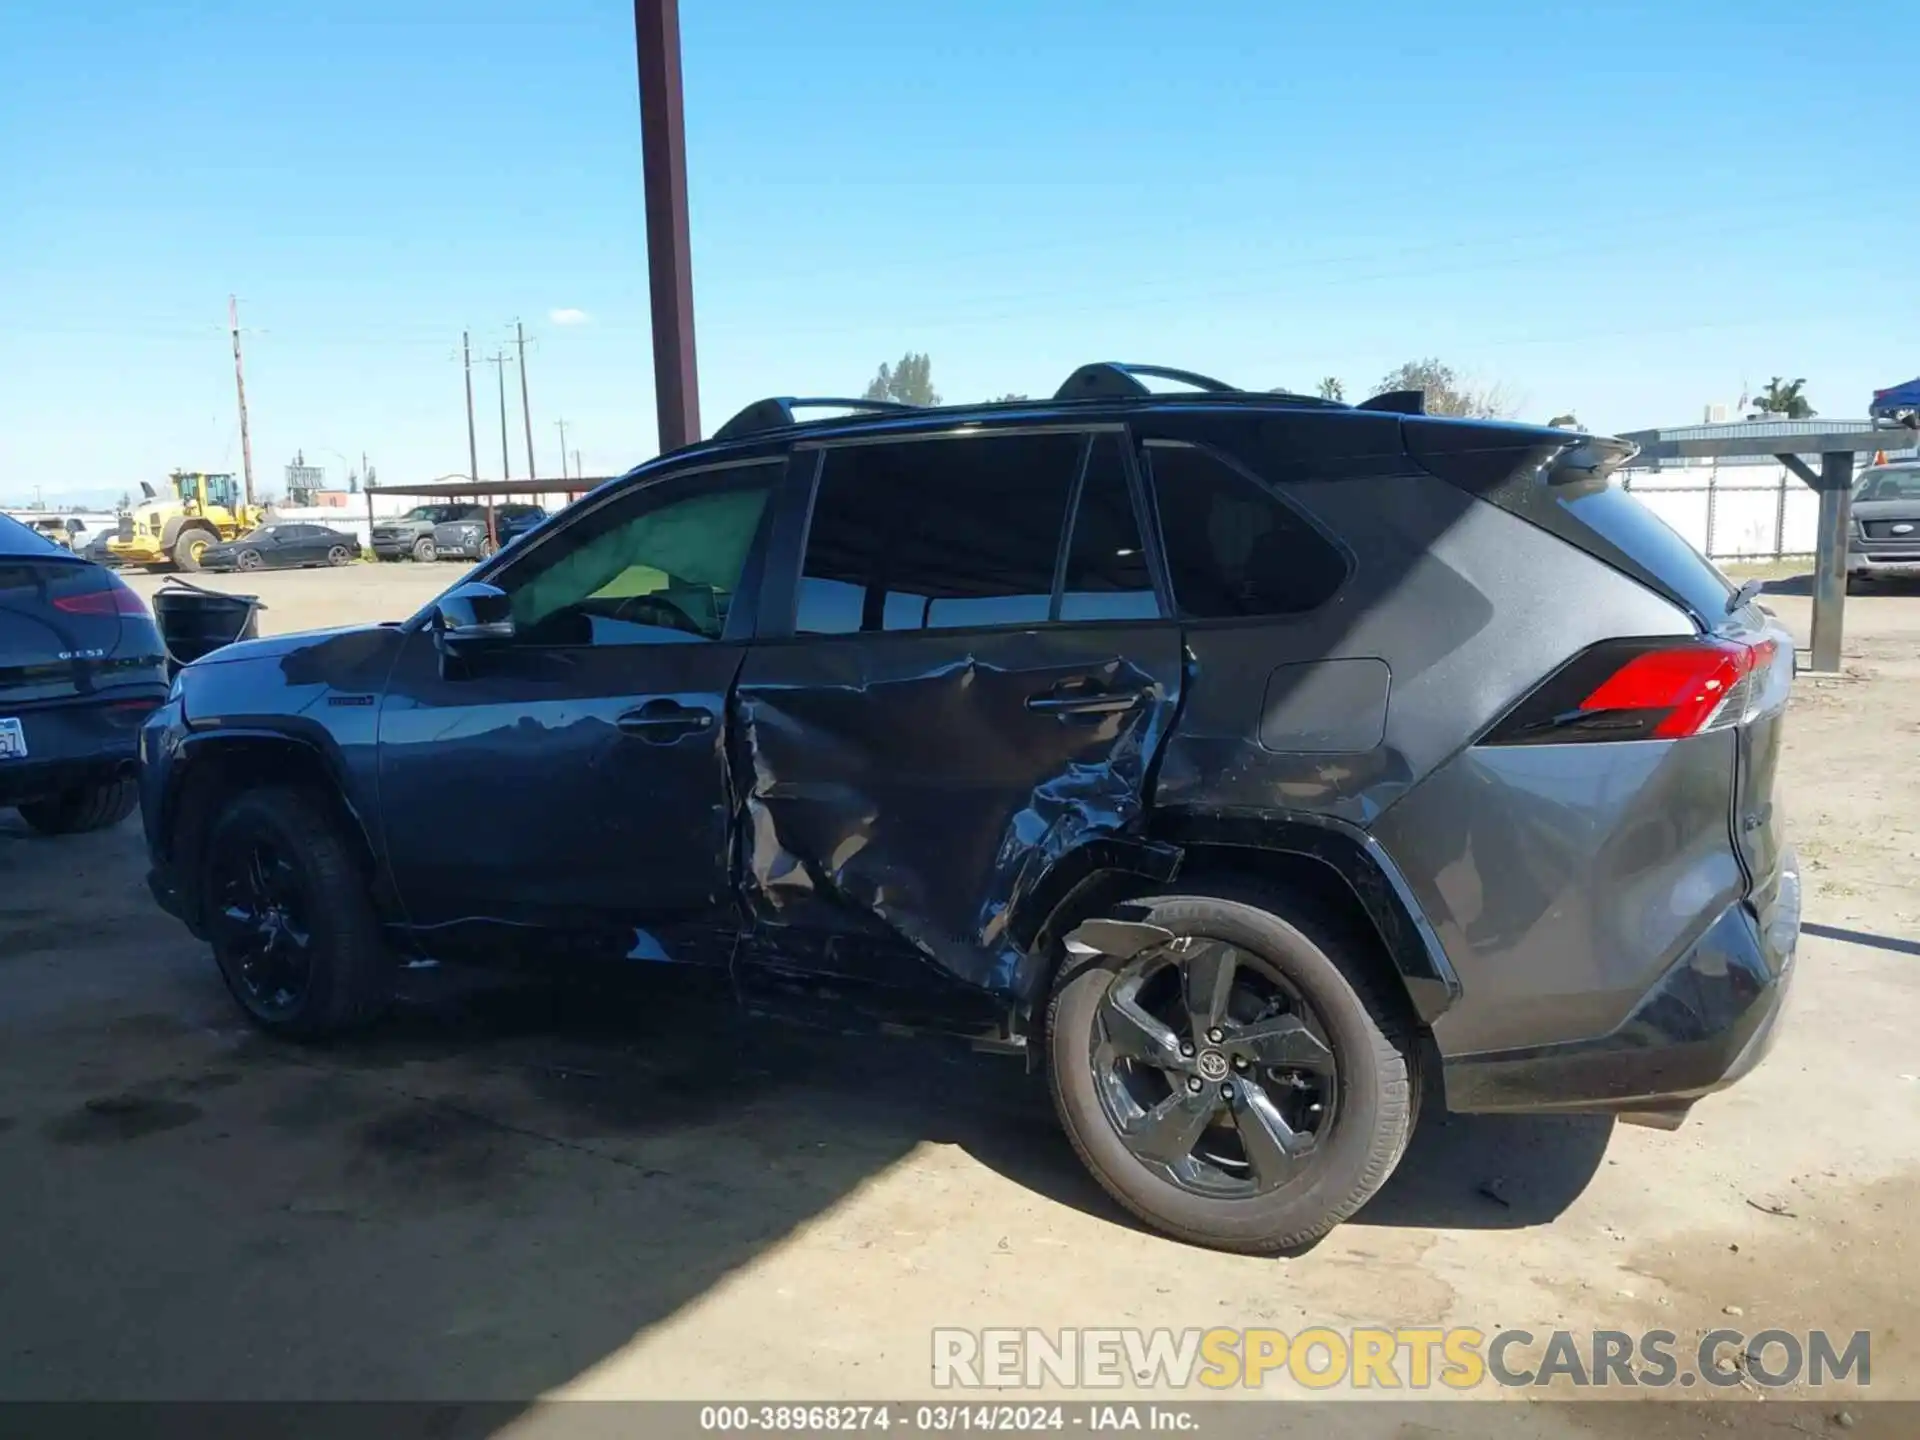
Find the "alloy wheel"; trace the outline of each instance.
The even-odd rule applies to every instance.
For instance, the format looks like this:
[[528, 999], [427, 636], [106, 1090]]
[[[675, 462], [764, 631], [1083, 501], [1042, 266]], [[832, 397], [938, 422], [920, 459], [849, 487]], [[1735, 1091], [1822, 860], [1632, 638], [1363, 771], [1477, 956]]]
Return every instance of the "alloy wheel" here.
[[1272, 964], [1244, 949], [1216, 940], [1187, 937], [1137, 955], [1115, 974], [1098, 1009], [1089, 1055], [1095, 1087], [1107, 1119], [1135, 1159], [1181, 1188], [1211, 1198], [1245, 1198], [1268, 1193], [1305, 1175], [1322, 1152], [1336, 1120], [1340, 1072], [1324, 1026], [1312, 1007]]
[[277, 845], [264, 837], [247, 839], [223, 848], [212, 865], [214, 946], [222, 967], [250, 1007], [267, 1019], [281, 1018], [297, 1009], [311, 984], [314, 965], [314, 940], [304, 887], [292, 863]]

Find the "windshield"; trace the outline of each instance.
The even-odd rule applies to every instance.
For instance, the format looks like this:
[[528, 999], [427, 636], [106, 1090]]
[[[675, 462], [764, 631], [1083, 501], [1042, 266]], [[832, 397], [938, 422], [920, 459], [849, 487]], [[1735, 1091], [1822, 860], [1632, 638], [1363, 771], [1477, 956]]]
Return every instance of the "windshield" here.
[[1920, 467], [1909, 468], [1870, 470], [1863, 475], [1855, 492], [1855, 499], [1861, 501], [1920, 500]]

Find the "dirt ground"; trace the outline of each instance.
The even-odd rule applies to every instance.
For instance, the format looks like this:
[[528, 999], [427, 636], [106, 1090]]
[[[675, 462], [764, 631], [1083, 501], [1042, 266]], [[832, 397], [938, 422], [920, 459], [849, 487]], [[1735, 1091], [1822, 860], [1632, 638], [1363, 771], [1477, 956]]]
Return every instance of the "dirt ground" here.
[[[316, 1050], [263, 1041], [240, 1022], [204, 950], [149, 902], [137, 820], [104, 834], [49, 842], [0, 817], [0, 1399], [90, 1397], [911, 1397], [931, 1394], [929, 1333], [935, 1326], [1333, 1325], [1622, 1328], [1873, 1331], [1872, 1396], [1920, 1398], [1920, 1042], [1920, 591], [1851, 599], [1847, 676], [1799, 685], [1781, 795], [1809, 880], [1800, 975], [1783, 1037], [1765, 1066], [1670, 1135], [1584, 1119], [1427, 1118], [1393, 1182], [1360, 1216], [1303, 1257], [1265, 1261], [1202, 1252], [1143, 1233], [1086, 1180], [1019, 1065], [903, 1039], [850, 1039], [739, 1019], [719, 993], [475, 987], [417, 972], [402, 1011], [365, 1040]], [[369, 567], [215, 582], [263, 594], [267, 631], [404, 615], [457, 575], [455, 567]], [[1501, 1433], [1644, 1433], [1652, 1418], [1589, 1405], [1572, 1412], [1509, 1406]], [[1768, 601], [1806, 643], [1807, 600], [1789, 592]]]

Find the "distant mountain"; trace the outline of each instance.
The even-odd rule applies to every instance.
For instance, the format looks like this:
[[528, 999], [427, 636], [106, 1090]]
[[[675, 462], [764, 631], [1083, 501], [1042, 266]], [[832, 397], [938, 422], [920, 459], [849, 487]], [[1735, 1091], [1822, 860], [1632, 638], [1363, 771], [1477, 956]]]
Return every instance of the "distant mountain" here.
[[80, 488], [56, 492], [45, 489], [37, 505], [32, 493], [11, 492], [0, 496], [0, 510], [27, 509], [98, 511], [113, 511], [122, 493], [137, 493], [137, 485], [120, 488]]

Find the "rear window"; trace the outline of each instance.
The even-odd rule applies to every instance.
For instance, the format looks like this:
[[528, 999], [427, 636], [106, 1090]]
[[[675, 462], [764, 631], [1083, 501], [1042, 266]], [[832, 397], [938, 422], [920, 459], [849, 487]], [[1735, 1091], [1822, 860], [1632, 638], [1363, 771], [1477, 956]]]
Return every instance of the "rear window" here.
[[1617, 484], [1611, 482], [1603, 488], [1596, 486], [1584, 493], [1556, 495], [1563, 511], [1671, 588], [1688, 607], [1713, 620], [1724, 613], [1732, 588], [1718, 570], [1663, 520]]

